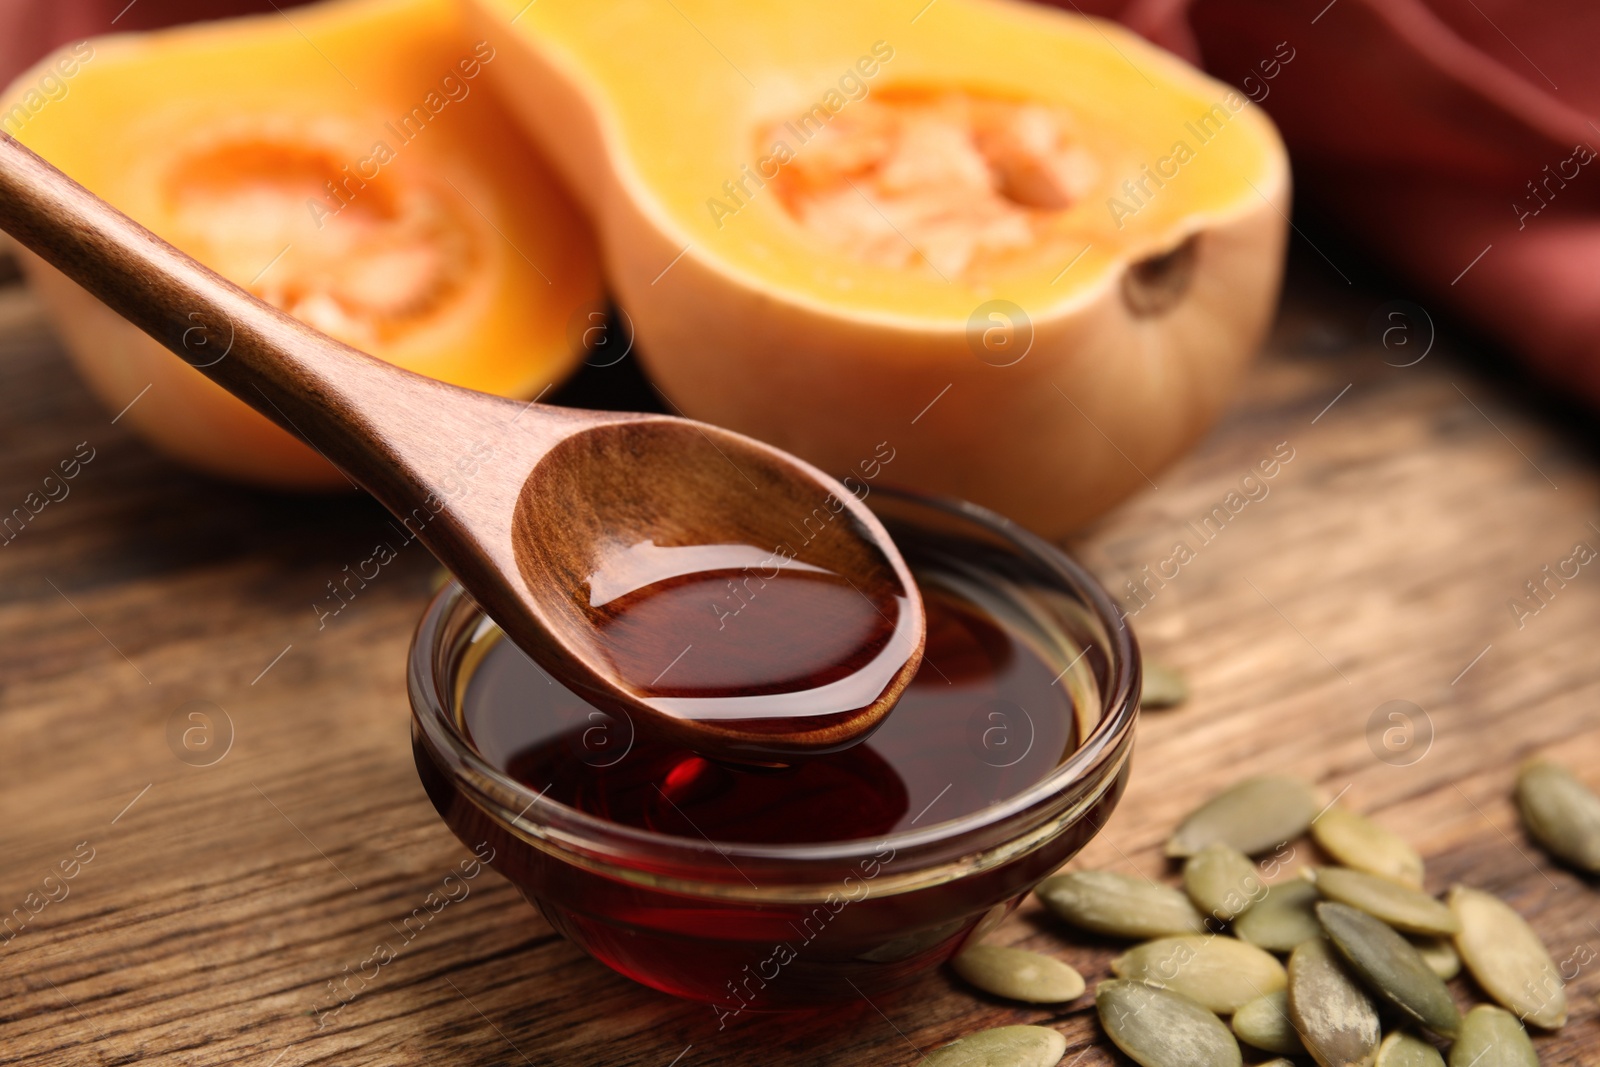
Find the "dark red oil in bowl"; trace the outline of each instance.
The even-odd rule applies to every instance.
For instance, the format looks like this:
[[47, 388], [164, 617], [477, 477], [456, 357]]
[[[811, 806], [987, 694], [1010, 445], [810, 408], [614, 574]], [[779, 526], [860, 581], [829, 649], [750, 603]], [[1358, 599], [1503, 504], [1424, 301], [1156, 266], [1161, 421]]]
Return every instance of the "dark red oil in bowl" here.
[[764, 737], [815, 731], [848, 721], [892, 691], [916, 649], [918, 605], [896, 581], [858, 582], [800, 558], [784, 558], [751, 545], [731, 544], [671, 546], [643, 542], [615, 550], [587, 580], [598, 651], [648, 706], [674, 719], [725, 723]]
[[[628, 721], [597, 710], [550, 678], [487, 624], [469, 603], [453, 608], [452, 650], [439, 651], [438, 724], [452, 730], [443, 749], [436, 729], [414, 730], [417, 763], [430, 798], [462, 842], [494, 849], [493, 864], [565, 935], [611, 968], [650, 986], [711, 1004], [724, 1024], [747, 1013], [848, 1000], [893, 987], [953, 954], [975, 931], [981, 934], [1095, 834], [1121, 794], [1131, 742], [1132, 642], [1108, 628], [1109, 605], [1083, 601], [1084, 576], [998, 544], [890, 527], [918, 580], [926, 609], [927, 641], [923, 664], [893, 711], [864, 743], [784, 767], [725, 766], [635, 732]], [[1056, 773], [1076, 752], [1086, 770], [1068, 778]], [[1120, 729], [1109, 741], [1096, 726], [1109, 719]]]
[[773, 769], [728, 768], [683, 749], [657, 744], [563, 690], [512, 644], [500, 640], [488, 651], [467, 684], [461, 713], [468, 738], [489, 762], [544, 796], [613, 822], [677, 836], [754, 844], [792, 844], [876, 838], [914, 825], [930, 825], [977, 812], [1043, 778], [1075, 747], [1075, 721], [1065, 688], [1050, 684], [1059, 670], [969, 604], [933, 589], [926, 596], [927, 640], [924, 663], [892, 713], [868, 740], [845, 750]]

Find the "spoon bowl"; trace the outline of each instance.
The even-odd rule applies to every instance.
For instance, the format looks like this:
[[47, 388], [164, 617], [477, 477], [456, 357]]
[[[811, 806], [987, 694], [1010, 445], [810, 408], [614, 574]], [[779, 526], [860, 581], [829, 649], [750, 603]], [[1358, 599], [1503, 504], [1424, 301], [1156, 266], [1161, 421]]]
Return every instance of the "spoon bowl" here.
[[835, 479], [778, 449], [715, 427], [666, 416], [560, 408], [477, 393], [401, 370], [337, 342], [250, 295], [164, 242], [0, 131], [0, 227], [219, 385], [306, 441], [380, 501], [447, 566], [510, 638], [544, 668], [596, 703], [707, 755], [740, 762], [778, 762], [845, 747], [864, 737], [887, 713], [920, 664], [925, 629], [920, 597], [905, 563], [877, 518]]
[[776, 449], [731, 432], [678, 419], [656, 417], [604, 424], [564, 438], [534, 466], [515, 503], [512, 534], [518, 570], [548, 634], [578, 660], [611, 664], [604, 678], [625, 694], [587, 692], [613, 706], [645, 705], [674, 724], [688, 721], [699, 735], [715, 734], [719, 749], [758, 759], [831, 751], [863, 738], [896, 700], [920, 661], [922, 604], [911, 574], [873, 514], [823, 473]]

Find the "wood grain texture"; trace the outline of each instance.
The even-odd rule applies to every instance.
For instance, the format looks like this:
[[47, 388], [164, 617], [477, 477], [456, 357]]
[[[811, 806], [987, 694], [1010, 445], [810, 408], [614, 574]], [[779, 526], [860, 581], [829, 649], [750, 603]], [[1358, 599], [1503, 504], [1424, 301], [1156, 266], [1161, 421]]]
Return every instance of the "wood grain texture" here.
[[[0, 290], [0, 513], [9, 513], [84, 441], [95, 456], [0, 552], [0, 908], [9, 913], [84, 841], [94, 857], [0, 952], [0, 1062], [21, 1064], [510, 1065], [908, 1064], [934, 1046], [984, 1026], [1034, 1021], [1063, 1031], [1074, 1067], [1126, 1063], [1099, 1034], [1088, 995], [1061, 1010], [1013, 1006], [973, 995], [940, 972], [897, 994], [819, 1016], [753, 1020], [719, 1033], [711, 1011], [638, 988], [582, 957], [491, 872], [480, 876], [331, 1020], [329, 982], [357, 969], [467, 853], [434, 816], [411, 767], [402, 669], [409, 633], [427, 598], [434, 562], [413, 543], [318, 629], [328, 583], [397, 536], [376, 504], [249, 492], [188, 476], [153, 455], [110, 420], [71, 378], [31, 300], [16, 286]], [[1426, 856], [1430, 890], [1463, 880], [1501, 895], [1529, 919], [1560, 961], [1578, 959], [1567, 1028], [1536, 1040], [1546, 1065], [1600, 1063], [1599, 954], [1600, 892], [1548, 860], [1521, 832], [1510, 796], [1516, 762], [1544, 752], [1600, 786], [1600, 570], [1589, 564], [1520, 627], [1508, 603], [1581, 541], [1600, 546], [1600, 477], [1591, 454], [1538, 413], [1511, 403], [1440, 345], [1417, 367], [1392, 369], [1364, 336], [1377, 296], [1330, 290], [1298, 280], [1265, 359], [1229, 417], [1198, 451], [1073, 546], [1113, 588], [1172, 555], [1173, 544], [1283, 441], [1294, 457], [1133, 619], [1149, 654], [1183, 670], [1196, 692], [1188, 706], [1145, 716], [1129, 792], [1103, 835], [1075, 862], [1173, 879], [1159, 846], [1175, 822], [1207, 792], [1255, 770], [1298, 772], [1409, 838]], [[1066, 958], [1093, 982], [1108, 975], [1112, 946], [1068, 938], [1030, 901], [993, 938]], [[224, 708], [233, 726], [232, 749], [209, 768], [182, 764], [167, 745], [168, 720], [194, 699]], [[1373, 710], [1393, 699], [1415, 701], [1432, 720], [1432, 747], [1409, 767], [1378, 760], [1367, 736]], [[1463, 1005], [1478, 995], [1464, 978], [1451, 984]], [[885, 422], [899, 448], [915, 439]]]

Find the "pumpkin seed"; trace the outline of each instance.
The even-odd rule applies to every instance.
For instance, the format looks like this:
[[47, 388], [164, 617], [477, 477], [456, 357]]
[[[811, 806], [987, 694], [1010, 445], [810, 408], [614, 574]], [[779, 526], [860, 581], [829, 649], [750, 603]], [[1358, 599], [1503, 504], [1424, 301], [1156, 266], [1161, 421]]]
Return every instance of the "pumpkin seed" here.
[[1450, 1049], [1449, 1067], [1538, 1067], [1539, 1060], [1530, 1038], [1515, 1016], [1499, 1008], [1480, 1004], [1468, 1012], [1464, 1019], [1460, 1034]]
[[1288, 998], [1291, 1020], [1313, 1059], [1322, 1067], [1371, 1067], [1380, 1041], [1380, 1023], [1374, 1004], [1343, 967], [1326, 940], [1319, 938], [1303, 942], [1293, 950], [1288, 967]]
[[1174, 857], [1189, 857], [1213, 842], [1223, 842], [1249, 855], [1269, 850], [1304, 833], [1317, 813], [1319, 805], [1317, 793], [1308, 783], [1296, 778], [1269, 775], [1249, 778], [1215, 796], [1186, 818], [1166, 844], [1166, 855]]
[[1436, 1047], [1405, 1031], [1395, 1031], [1386, 1036], [1379, 1047], [1375, 1067], [1445, 1067], [1445, 1061]]
[[1452, 889], [1447, 900], [1462, 929], [1455, 937], [1455, 947], [1477, 983], [1496, 1001], [1528, 1022], [1546, 1029], [1557, 1029], [1567, 1020], [1567, 1005], [1563, 983], [1546, 948], [1528, 924], [1511, 908], [1493, 895], [1458, 885]]
[[1460, 1014], [1444, 984], [1410, 943], [1386, 924], [1361, 911], [1341, 904], [1325, 902], [1317, 906], [1317, 915], [1332, 942], [1354, 971], [1372, 990], [1380, 994], [1416, 1022], [1443, 1036], [1454, 1036], [1460, 1028]]
[[1183, 893], [1171, 887], [1135, 877], [1108, 871], [1077, 871], [1048, 878], [1035, 891], [1053, 913], [1070, 924], [1098, 934], [1131, 939], [1144, 939], [1169, 935], [1202, 932], [1206, 929], [1204, 919]]
[[1305, 1055], [1306, 1049], [1288, 1016], [1287, 990], [1278, 990], [1241, 1006], [1231, 1020], [1232, 1029], [1239, 1039], [1256, 1048], [1266, 1051], [1289, 1055]]
[[1147, 659], [1142, 664], [1142, 687], [1140, 703], [1141, 709], [1160, 709], [1179, 706], [1189, 699], [1189, 688], [1183, 676], [1173, 669]]
[[1101, 983], [1096, 990], [1096, 1008], [1102, 1026], [1117, 1047], [1142, 1067], [1241, 1067], [1242, 1054], [1231, 1032], [1215, 1014], [1181, 994], [1136, 981], [1114, 979]]
[[1327, 867], [1309, 871], [1307, 875], [1324, 898], [1362, 910], [1403, 932], [1426, 935], [1453, 934], [1460, 929], [1460, 923], [1449, 907], [1422, 891], [1385, 878], [1345, 868]]
[[1312, 908], [1321, 897], [1314, 886], [1301, 878], [1271, 886], [1264, 897], [1235, 919], [1232, 932], [1241, 939], [1273, 952], [1288, 953], [1303, 941], [1321, 936], [1322, 930]]
[[952, 961], [952, 967], [960, 977], [983, 991], [999, 997], [1033, 1003], [1061, 1003], [1075, 999], [1085, 991], [1085, 981], [1078, 972], [1063, 962], [1039, 953], [1016, 948], [980, 944], [965, 950]]
[[1323, 850], [1345, 867], [1392, 879], [1420, 889], [1423, 883], [1423, 860], [1414, 848], [1401, 837], [1364, 816], [1335, 805], [1324, 812], [1311, 824], [1311, 836]]
[[1424, 937], [1411, 939], [1413, 945], [1426, 963], [1441, 979], [1448, 981], [1459, 975], [1461, 968], [1461, 959], [1450, 940], [1443, 938], [1432, 938]]
[[1112, 961], [1112, 971], [1120, 978], [1132, 979], [1172, 990], [1219, 1014], [1231, 1014], [1250, 1001], [1286, 987], [1287, 977], [1283, 964], [1264, 950], [1240, 941], [1218, 935], [1190, 935], [1152, 940], [1136, 947]]
[[1254, 864], [1245, 854], [1222, 842], [1212, 842], [1187, 859], [1183, 872], [1183, 885], [1190, 898], [1201, 912], [1227, 923], [1244, 911], [1264, 893], [1264, 887]]
[[1518, 777], [1516, 795], [1521, 815], [1530, 835], [1557, 858], [1582, 870], [1600, 874], [1600, 798], [1565, 768], [1545, 760], [1533, 760], [1524, 765]]
[[1026, 1025], [1015, 1025], [980, 1031], [945, 1045], [928, 1054], [922, 1062], [923, 1067], [1054, 1067], [1065, 1053], [1067, 1042], [1063, 1035], [1050, 1028]]

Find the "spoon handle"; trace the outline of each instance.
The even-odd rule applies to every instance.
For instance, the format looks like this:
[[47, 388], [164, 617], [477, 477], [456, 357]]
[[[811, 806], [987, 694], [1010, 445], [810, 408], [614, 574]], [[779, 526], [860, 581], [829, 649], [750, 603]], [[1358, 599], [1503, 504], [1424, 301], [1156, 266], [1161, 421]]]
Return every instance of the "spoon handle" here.
[[386, 392], [413, 392], [424, 380], [328, 338], [273, 307], [189, 257], [74, 181], [9, 135], [0, 130], [0, 227], [194, 368], [285, 429], [309, 441], [329, 459], [366, 483], [374, 473], [374, 453], [386, 452], [373, 413]]

